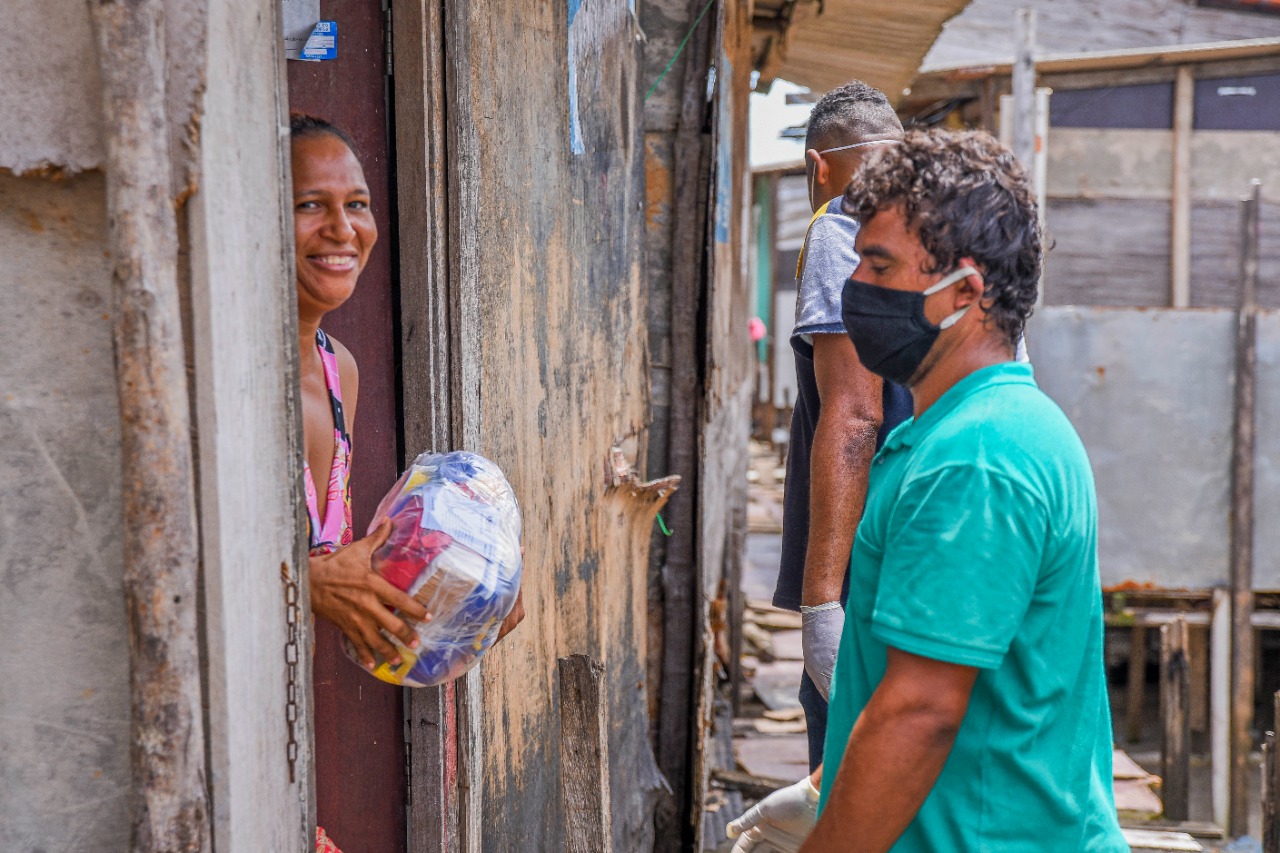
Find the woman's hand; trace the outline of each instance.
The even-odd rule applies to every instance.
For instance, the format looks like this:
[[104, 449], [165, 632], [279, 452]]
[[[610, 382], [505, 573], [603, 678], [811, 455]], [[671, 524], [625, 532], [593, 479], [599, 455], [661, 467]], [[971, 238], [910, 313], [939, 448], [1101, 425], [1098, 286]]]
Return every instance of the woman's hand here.
[[525, 616], [525, 612], [522, 599], [522, 588], [518, 593], [517, 598], [511, 610], [502, 623], [496, 642], [501, 640], [508, 634], [518, 626]]
[[[516, 601], [500, 627], [499, 633], [495, 643], [501, 640], [521, 623], [525, 617], [525, 612], [523, 602], [523, 592], [522, 587], [518, 592]], [[522, 562], [525, 555], [525, 548], [521, 545], [521, 549]]]
[[391, 522], [385, 519], [373, 533], [331, 554], [310, 557], [310, 588], [312, 611], [336, 625], [351, 642], [359, 658], [368, 670], [375, 667], [375, 652], [393, 665], [401, 664], [400, 656], [383, 631], [399, 639], [408, 648], [417, 648], [419, 641], [413, 629], [387, 608], [395, 608], [412, 620], [425, 621], [431, 617], [421, 604], [371, 570], [371, 555], [385, 543], [391, 532]]

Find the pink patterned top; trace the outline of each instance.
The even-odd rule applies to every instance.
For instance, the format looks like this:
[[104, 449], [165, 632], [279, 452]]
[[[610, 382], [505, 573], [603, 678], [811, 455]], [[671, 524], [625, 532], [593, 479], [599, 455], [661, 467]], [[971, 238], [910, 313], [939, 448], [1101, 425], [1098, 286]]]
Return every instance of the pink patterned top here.
[[353, 541], [349, 484], [351, 453], [351, 440], [345, 425], [337, 357], [330, 340], [322, 330], [318, 330], [316, 337], [317, 348], [324, 368], [326, 386], [329, 393], [334, 425], [334, 453], [328, 480], [325, 519], [319, 518], [318, 499], [315, 482], [309, 466], [304, 459], [304, 483], [308, 513], [310, 550], [312, 555], [329, 554]]

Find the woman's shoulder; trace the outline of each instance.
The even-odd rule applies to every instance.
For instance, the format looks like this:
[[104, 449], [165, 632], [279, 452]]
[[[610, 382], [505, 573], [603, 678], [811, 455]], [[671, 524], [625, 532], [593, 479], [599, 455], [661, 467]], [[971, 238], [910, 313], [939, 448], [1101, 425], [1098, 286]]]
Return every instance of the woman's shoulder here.
[[358, 367], [354, 357], [347, 347], [336, 338], [326, 333], [327, 339], [334, 352], [338, 364], [339, 376], [344, 396], [354, 395], [358, 388], [359, 374]]
[[340, 369], [346, 369], [357, 370], [356, 363], [354, 357], [346, 346], [335, 337], [325, 332], [327, 340], [331, 346], [339, 363]]

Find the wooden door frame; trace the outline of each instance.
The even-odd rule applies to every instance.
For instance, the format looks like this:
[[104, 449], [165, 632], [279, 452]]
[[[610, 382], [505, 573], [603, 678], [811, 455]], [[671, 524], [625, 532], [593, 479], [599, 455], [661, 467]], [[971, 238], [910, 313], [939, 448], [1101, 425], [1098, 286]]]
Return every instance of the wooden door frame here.
[[[465, 283], [474, 280], [474, 267], [476, 231], [467, 225], [478, 193], [473, 179], [477, 140], [465, 112], [450, 108], [467, 100], [466, 58], [449, 47], [467, 44], [465, 37], [453, 38], [468, 25], [465, 12], [456, 16], [447, 0], [390, 0], [395, 163], [399, 248], [402, 419], [406, 464], [420, 451], [478, 447], [478, 353], [462, 341], [474, 338], [478, 293]], [[480, 736], [481, 692], [478, 667], [451, 685], [406, 691], [405, 705], [408, 794], [408, 853], [469, 853], [480, 850]]]

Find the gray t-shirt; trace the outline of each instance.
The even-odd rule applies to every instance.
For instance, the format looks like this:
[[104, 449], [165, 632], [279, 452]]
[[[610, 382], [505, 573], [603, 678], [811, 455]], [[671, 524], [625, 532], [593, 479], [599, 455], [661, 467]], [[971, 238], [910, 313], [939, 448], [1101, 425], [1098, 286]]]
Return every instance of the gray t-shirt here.
[[800, 337], [805, 343], [812, 344], [812, 334], [844, 334], [841, 299], [844, 285], [860, 261], [853, 247], [859, 228], [859, 222], [841, 212], [841, 198], [837, 197], [820, 208], [809, 227], [797, 273], [798, 281], [796, 319], [791, 338]]

